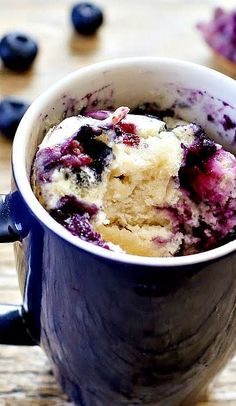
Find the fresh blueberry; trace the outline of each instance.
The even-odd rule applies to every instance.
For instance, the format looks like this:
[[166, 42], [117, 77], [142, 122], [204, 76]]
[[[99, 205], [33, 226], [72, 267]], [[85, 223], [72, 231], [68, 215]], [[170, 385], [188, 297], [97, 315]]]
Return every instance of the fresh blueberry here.
[[103, 14], [101, 9], [97, 5], [90, 3], [82, 2], [75, 5], [72, 9], [71, 16], [72, 22], [74, 27], [77, 32], [83, 35], [90, 35], [94, 34], [101, 25], [103, 21]]
[[27, 35], [23, 33], [17, 32], [12, 32], [5, 35], [0, 41], [0, 56], [2, 60], [5, 67], [14, 71], [21, 72], [29, 69], [34, 60], [36, 56], [38, 51], [38, 47], [36, 42], [32, 38]]
[[7, 98], [0, 101], [0, 132], [6, 137], [10, 139], [13, 139], [17, 128], [21, 119], [25, 113], [29, 106], [30, 105], [20, 100], [15, 99], [11, 98]]

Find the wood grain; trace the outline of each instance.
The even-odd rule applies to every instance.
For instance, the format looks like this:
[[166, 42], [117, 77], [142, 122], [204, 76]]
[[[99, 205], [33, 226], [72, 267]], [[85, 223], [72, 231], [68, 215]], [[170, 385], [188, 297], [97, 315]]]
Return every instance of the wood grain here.
[[[73, 2], [65, 0], [0, 0], [0, 36], [11, 30], [20, 30], [30, 33], [39, 41], [40, 51], [33, 68], [25, 74], [15, 74], [0, 66], [0, 98], [10, 94], [31, 101], [57, 80], [72, 71], [88, 64], [107, 59], [118, 57], [147, 55], [173, 57], [193, 61], [229, 73], [226, 67], [214, 58], [195, 27], [197, 22], [210, 18], [212, 10], [219, 2], [212, 0], [205, 0], [194, 2], [190, 0], [134, 0], [114, 2], [110, 0], [98, 0], [99, 4], [104, 8], [105, 22], [98, 34], [91, 38], [85, 38], [74, 34], [70, 24], [70, 9]], [[1, 346], [0, 351], [0, 405], [9, 406], [66, 406], [71, 404], [61, 392], [56, 383], [44, 354], [39, 348]], [[236, 357], [228, 365], [212, 384], [207, 394], [203, 396], [197, 406], [236, 406]], [[0, 245], [0, 301], [6, 303], [20, 303], [21, 299], [18, 289], [18, 284], [14, 268], [13, 250], [10, 244]], [[0, 193], [7, 193], [10, 187], [10, 165], [11, 143], [1, 136], [0, 141]], [[233, 8], [236, 3], [232, 0], [227, 0], [227, 8]]]

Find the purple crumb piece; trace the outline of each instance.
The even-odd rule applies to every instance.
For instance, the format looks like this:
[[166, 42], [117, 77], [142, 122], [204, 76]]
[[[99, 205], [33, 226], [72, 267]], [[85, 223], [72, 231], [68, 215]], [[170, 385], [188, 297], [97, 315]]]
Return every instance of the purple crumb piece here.
[[100, 234], [96, 232], [92, 226], [89, 221], [89, 215], [87, 214], [82, 215], [76, 214], [69, 218], [64, 222], [64, 225], [67, 229], [69, 231], [75, 236], [77, 236], [83, 240], [104, 248], [109, 250], [109, 247], [107, 243], [102, 239]]
[[236, 62], [236, 10], [228, 12], [220, 8], [216, 8], [214, 13], [213, 20], [207, 23], [200, 23], [196, 26], [201, 32], [205, 40], [210, 47], [215, 51], [221, 55], [234, 63]]
[[100, 120], [104, 120], [109, 117], [110, 113], [109, 111], [104, 110], [101, 110], [97, 111], [89, 111], [84, 113], [84, 116], [93, 118], [94, 119]]

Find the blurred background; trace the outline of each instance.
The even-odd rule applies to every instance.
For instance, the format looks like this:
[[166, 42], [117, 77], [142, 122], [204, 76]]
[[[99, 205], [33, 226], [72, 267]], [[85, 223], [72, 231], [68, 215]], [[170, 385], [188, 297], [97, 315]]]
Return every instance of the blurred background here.
[[16, 30], [23, 31], [33, 36], [38, 41], [39, 49], [37, 60], [30, 72], [22, 75], [14, 75], [5, 70], [0, 70], [0, 97], [12, 93], [33, 99], [54, 82], [66, 74], [87, 64], [107, 59], [118, 57], [149, 55], [171, 57], [184, 59], [221, 69], [213, 59], [210, 51], [196, 28], [196, 24], [200, 21], [209, 21], [216, 6], [221, 6], [228, 9], [235, 7], [235, 1], [227, 0], [223, 2], [211, 0], [121, 0], [116, 1], [108, 0], [97, 0], [104, 13], [104, 23], [93, 37], [84, 37], [74, 33], [70, 20], [70, 9], [75, 2], [68, 0], [0, 0], [0, 36], [10, 31]]
[[[96, 0], [96, 4], [103, 8], [104, 22], [95, 35], [83, 36], [75, 32], [72, 26], [70, 16], [72, 7], [77, 1], [63, 0], [0, 0], [0, 38], [10, 31], [23, 32], [35, 38], [39, 47], [39, 52], [31, 69], [23, 73], [16, 73], [7, 69], [0, 63], [0, 101], [9, 96], [15, 96], [30, 103], [53, 83], [67, 74], [83, 66], [100, 61], [119, 57], [140, 56], [159, 56], [183, 59], [211, 67], [236, 78], [236, 74], [219, 62], [203, 39], [201, 34], [196, 28], [197, 23], [209, 21], [212, 17], [214, 8], [219, 6], [229, 11], [236, 7], [235, 0], [216, 1], [208, 0]], [[44, 355], [39, 348], [18, 348], [3, 346], [0, 349], [0, 405], [9, 406], [64, 406], [69, 404], [58, 388]], [[204, 397], [198, 406], [228, 406], [236, 405], [236, 360], [231, 362], [211, 387], [209, 394]], [[20, 303], [21, 299], [18, 290], [18, 284], [15, 272], [12, 244], [0, 245], [0, 302]], [[0, 139], [0, 193], [7, 193], [10, 188], [10, 167], [11, 141], [2, 135]]]

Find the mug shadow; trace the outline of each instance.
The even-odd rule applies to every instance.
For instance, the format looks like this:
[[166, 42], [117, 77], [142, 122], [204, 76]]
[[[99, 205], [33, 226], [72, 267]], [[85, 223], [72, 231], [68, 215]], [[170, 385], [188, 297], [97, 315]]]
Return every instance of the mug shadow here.
[[95, 34], [92, 36], [85, 36], [72, 32], [69, 38], [69, 47], [72, 54], [77, 55], [89, 55], [94, 53], [98, 51], [100, 47], [100, 40], [99, 33]]
[[186, 398], [184, 402], [182, 402], [180, 406], [200, 406], [206, 402], [208, 402], [210, 398], [210, 386], [211, 384], [209, 385], [203, 389], [201, 389], [198, 393], [198, 390], [194, 392], [191, 396]]
[[31, 83], [35, 77], [35, 70], [34, 66], [25, 72], [15, 72], [10, 70], [6, 68], [2, 65], [0, 65], [0, 82], [1, 96], [11, 95], [15, 95], [30, 87]]

